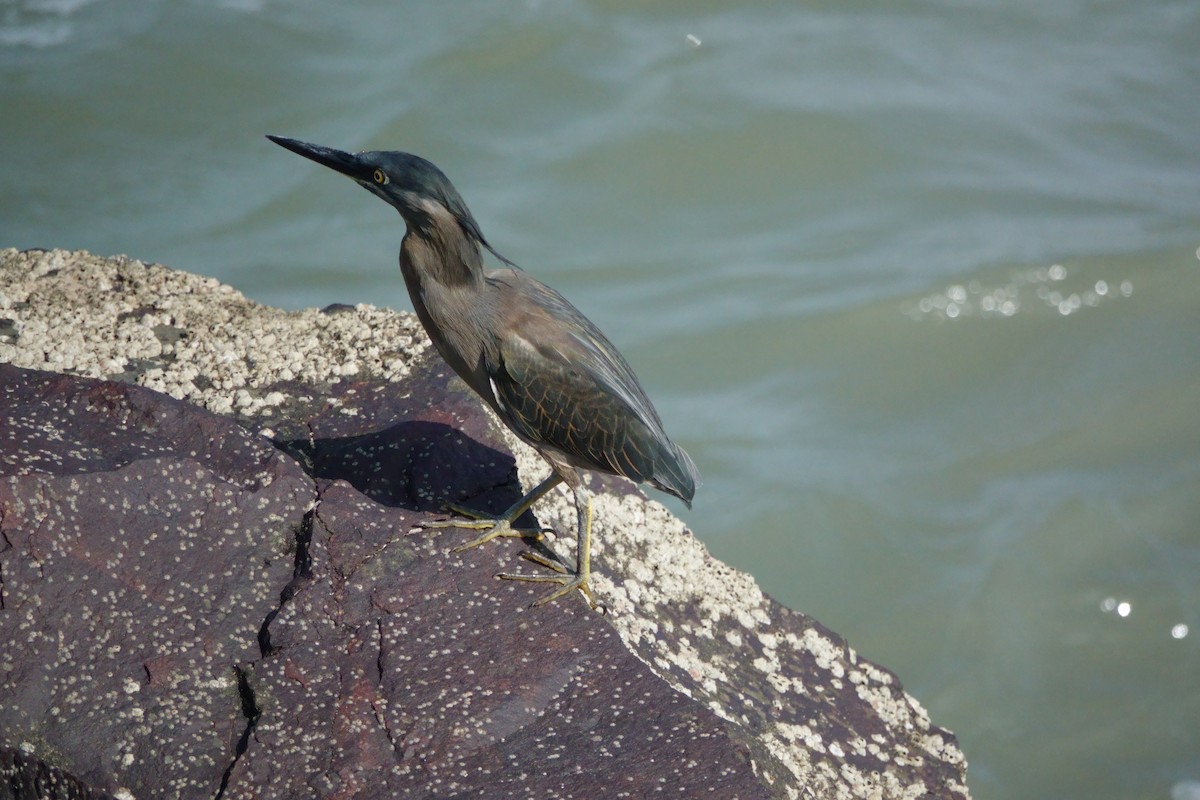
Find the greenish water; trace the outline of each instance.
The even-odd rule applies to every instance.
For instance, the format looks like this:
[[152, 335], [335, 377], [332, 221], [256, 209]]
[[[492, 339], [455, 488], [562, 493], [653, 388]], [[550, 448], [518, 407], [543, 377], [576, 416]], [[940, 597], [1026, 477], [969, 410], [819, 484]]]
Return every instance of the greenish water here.
[[975, 797], [1194, 798], [1200, 794], [1200, 62], [1200, 6], [1194, 2], [621, 3], [532, 1], [517, 3], [9, 0], [0, 3], [0, 246], [85, 247], [214, 275], [261, 301], [290, 308], [349, 301], [408, 308], [395, 262], [401, 220], [370, 195], [262, 139], [271, 132], [350, 149], [407, 149], [433, 159], [452, 177], [498, 250], [567, 294], [621, 346], [706, 480], [692, 511], [677, 507], [716, 555], [753, 573], [771, 594], [845, 634], [860, 652], [888, 666], [963, 744]]

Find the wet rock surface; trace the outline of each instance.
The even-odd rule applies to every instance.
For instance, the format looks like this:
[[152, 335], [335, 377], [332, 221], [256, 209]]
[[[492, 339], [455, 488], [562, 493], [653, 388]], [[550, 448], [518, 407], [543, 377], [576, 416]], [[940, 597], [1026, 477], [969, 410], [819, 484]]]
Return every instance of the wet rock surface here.
[[[936, 727], [890, 673], [860, 658], [835, 634], [764, 596], [751, 579], [713, 560], [676, 518], [624, 482], [596, 479], [595, 590], [610, 612], [600, 616], [577, 597], [530, 610], [539, 586], [495, 580], [527, 546], [548, 546], [569, 561], [574, 515], [567, 497], [555, 492], [524, 521], [560, 531], [543, 544], [503, 539], [462, 553], [451, 550], [472, 532], [422, 529], [447, 499], [498, 512], [546, 473], [536, 458], [502, 431], [476, 398], [433, 356], [409, 318], [367, 308], [287, 314], [250, 303], [213, 281], [138, 262], [62, 252], [22, 253], [0, 250], [0, 361], [0, 472], [0, 797], [50, 797], [966, 797], [965, 764], [951, 734]], [[121, 341], [149, 342], [135, 326], [173, 331], [166, 349], [141, 362], [121, 356]], [[288, 357], [315, 339], [317, 348], [351, 347], [355, 357], [301, 365]], [[40, 771], [55, 778], [40, 794], [19, 794]], [[388, 337], [412, 335], [413, 347], [397, 352]]]

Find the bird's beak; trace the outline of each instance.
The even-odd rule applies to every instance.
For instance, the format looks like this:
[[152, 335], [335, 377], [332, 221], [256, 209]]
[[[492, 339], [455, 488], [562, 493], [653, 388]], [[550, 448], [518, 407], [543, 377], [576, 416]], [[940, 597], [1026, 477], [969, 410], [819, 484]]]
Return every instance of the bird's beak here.
[[358, 156], [335, 149], [274, 135], [266, 135], [269, 140], [287, 149], [358, 181], [369, 181], [372, 168], [364, 163]]

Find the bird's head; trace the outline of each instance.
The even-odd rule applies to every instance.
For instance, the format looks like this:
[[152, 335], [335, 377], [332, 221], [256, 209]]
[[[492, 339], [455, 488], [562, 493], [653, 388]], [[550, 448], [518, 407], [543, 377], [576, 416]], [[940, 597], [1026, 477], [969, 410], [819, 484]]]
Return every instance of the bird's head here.
[[347, 176], [397, 209], [411, 229], [427, 234], [448, 216], [454, 220], [465, 234], [506, 263], [511, 263], [492, 248], [485, 238], [461, 196], [443, 172], [430, 161], [410, 153], [395, 151], [366, 151], [354, 154], [285, 137], [267, 135], [268, 139], [285, 148]]

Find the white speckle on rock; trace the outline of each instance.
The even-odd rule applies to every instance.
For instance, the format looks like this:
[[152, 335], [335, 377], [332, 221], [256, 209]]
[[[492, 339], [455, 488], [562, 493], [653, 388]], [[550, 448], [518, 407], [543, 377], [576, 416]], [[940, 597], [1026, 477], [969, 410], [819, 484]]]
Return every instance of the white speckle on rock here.
[[[131, 379], [144, 386], [195, 402], [218, 414], [260, 415], [289, 401], [288, 389], [278, 384], [297, 379], [314, 383], [331, 383], [345, 377], [369, 374], [390, 380], [402, 378], [430, 342], [414, 316], [359, 304], [350, 313], [324, 314], [314, 308], [291, 313], [251, 303], [237, 291], [212, 279], [122, 257], [102, 258], [83, 251], [20, 251], [11, 248], [0, 250], [0, 285], [4, 285], [5, 314], [20, 334], [15, 341], [0, 338], [0, 360], [22, 367], [70, 371], [86, 377]], [[389, 342], [387, 356], [361, 344], [372, 339]], [[65, 315], [63, 308], [80, 308], [80, 312]]]

